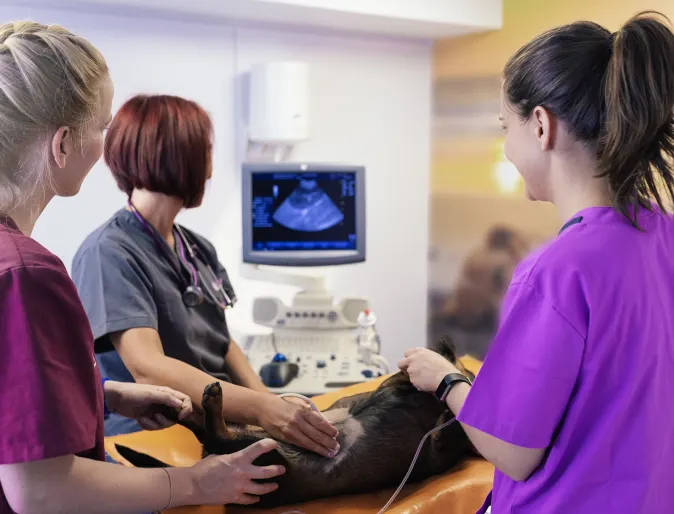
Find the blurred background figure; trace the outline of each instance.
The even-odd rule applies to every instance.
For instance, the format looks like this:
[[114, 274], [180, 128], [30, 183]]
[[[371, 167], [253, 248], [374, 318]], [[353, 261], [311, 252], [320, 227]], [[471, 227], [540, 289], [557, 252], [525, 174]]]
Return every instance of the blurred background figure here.
[[516, 266], [535, 246], [539, 239], [510, 226], [496, 225], [489, 230], [481, 241], [468, 252], [461, 262], [457, 278], [451, 290], [439, 293], [433, 299], [432, 312], [429, 324], [429, 341], [435, 340], [443, 334], [451, 334], [456, 341], [460, 354], [467, 353], [479, 358], [483, 358], [495, 329], [502, 300]]

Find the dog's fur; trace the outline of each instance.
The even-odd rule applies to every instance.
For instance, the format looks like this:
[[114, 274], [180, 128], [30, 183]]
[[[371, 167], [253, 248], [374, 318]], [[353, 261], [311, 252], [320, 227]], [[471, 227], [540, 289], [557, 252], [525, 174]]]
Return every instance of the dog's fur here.
[[[397, 486], [405, 476], [421, 440], [427, 432], [452, 418], [453, 414], [432, 395], [417, 391], [404, 373], [396, 373], [372, 392], [359, 394], [341, 399], [323, 413], [339, 430], [338, 440], [341, 450], [334, 459], [329, 459], [280, 441], [277, 449], [255, 460], [256, 465], [280, 464], [286, 467], [285, 475], [272, 479], [279, 484], [278, 490], [262, 497], [257, 507], [273, 507], [337, 495], [361, 493]], [[202, 442], [204, 456], [212, 454], [231, 454], [269, 436], [266, 432], [238, 427], [226, 428], [222, 413], [222, 391], [218, 382], [206, 387], [203, 398], [205, 427], [188, 426]], [[432, 475], [448, 471], [470, 452], [472, 448], [468, 439], [459, 423], [454, 423], [428, 438], [408, 482], [417, 482]], [[134, 465], [141, 467], [165, 467], [162, 462], [117, 444], [119, 453]], [[438, 352], [470, 376], [457, 359], [452, 342], [445, 338], [438, 346]]]

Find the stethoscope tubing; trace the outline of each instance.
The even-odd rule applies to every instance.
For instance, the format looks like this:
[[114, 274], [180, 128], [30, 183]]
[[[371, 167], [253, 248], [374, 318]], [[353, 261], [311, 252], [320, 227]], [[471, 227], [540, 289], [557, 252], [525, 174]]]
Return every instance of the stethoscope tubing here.
[[[201, 274], [196, 263], [197, 257], [193, 249], [183, 231], [178, 225], [174, 225], [173, 229], [176, 236], [178, 251], [178, 261], [188, 269], [192, 283], [191, 286], [196, 290], [201, 290], [199, 283], [200, 278], [208, 295], [213, 302], [224, 310], [233, 306], [237, 299], [228, 295], [221, 281], [217, 276], [208, 262], [204, 259], [205, 266], [213, 281], [210, 288], [208, 282]], [[128, 203], [129, 208], [153, 240], [155, 244], [164, 255], [181, 279], [184, 276], [180, 269], [176, 269], [173, 255], [167, 255], [167, 250], [165, 242], [159, 239], [157, 234], [129, 200]], [[224, 303], [218, 300], [211, 288], [212, 287], [221, 293], [225, 301]], [[189, 256], [184, 252], [186, 248]]]

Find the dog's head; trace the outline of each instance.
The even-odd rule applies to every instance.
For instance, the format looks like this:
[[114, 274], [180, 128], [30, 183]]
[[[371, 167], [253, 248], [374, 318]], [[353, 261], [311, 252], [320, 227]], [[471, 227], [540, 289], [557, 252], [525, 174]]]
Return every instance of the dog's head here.
[[465, 367], [461, 361], [457, 356], [456, 347], [451, 337], [444, 335], [439, 337], [435, 344], [435, 351], [441, 355], [457, 367], [457, 369], [472, 380], [475, 378], [474, 374], [465, 368]]
[[[431, 349], [443, 357], [456, 366], [460, 373], [464, 374], [472, 380], [476, 377], [474, 374], [467, 370], [457, 355], [456, 347], [451, 337], [444, 335], [437, 340]], [[385, 381], [381, 387], [393, 388], [397, 388], [401, 390], [416, 390], [410, 382], [407, 374], [403, 372], [398, 372]]]
[[[411, 383], [407, 374], [400, 371], [387, 379], [363, 404], [377, 421], [378, 425], [387, 427], [386, 432], [378, 435], [379, 438], [388, 437], [402, 437], [401, 430], [405, 430], [405, 438], [413, 439], [415, 447], [419, 439], [432, 429], [450, 421], [455, 416], [445, 405], [437, 400], [433, 394], [420, 391]], [[470, 445], [459, 422], [434, 433], [431, 439], [431, 444], [424, 454], [426, 470], [431, 469], [435, 472], [445, 471], [463, 455], [469, 451]], [[433, 350], [456, 366], [460, 372], [471, 378], [473, 374], [467, 370], [457, 357], [456, 348], [450, 337], [443, 336], [433, 344]], [[416, 477], [419, 471], [415, 471], [412, 478]], [[404, 427], [401, 429], [395, 429], [391, 427]], [[398, 438], [396, 444], [401, 444]]]

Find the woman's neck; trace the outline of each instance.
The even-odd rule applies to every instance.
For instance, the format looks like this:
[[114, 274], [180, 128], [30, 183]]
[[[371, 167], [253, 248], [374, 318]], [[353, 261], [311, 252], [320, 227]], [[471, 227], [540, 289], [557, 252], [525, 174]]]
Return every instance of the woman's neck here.
[[35, 225], [40, 216], [51, 200], [54, 195], [43, 195], [23, 201], [20, 205], [10, 211], [8, 215], [17, 226], [22, 233], [27, 236], [31, 237]]
[[610, 206], [612, 201], [609, 184], [606, 178], [597, 177], [596, 162], [590, 158], [584, 157], [558, 161], [553, 168], [552, 177], [553, 202], [561, 219], [565, 221], [584, 209], [592, 207]]
[[570, 219], [582, 210], [593, 207], [597, 207], [612, 206], [611, 201], [610, 194], [606, 192], [595, 190], [579, 190], [573, 194], [567, 195], [558, 195], [554, 203], [561, 220], [566, 221]]
[[183, 207], [182, 201], [178, 198], [144, 190], [133, 190], [130, 200], [132, 204], [141, 216], [156, 229], [159, 234], [172, 246], [174, 241], [173, 234], [173, 227], [175, 219], [177, 215]]

